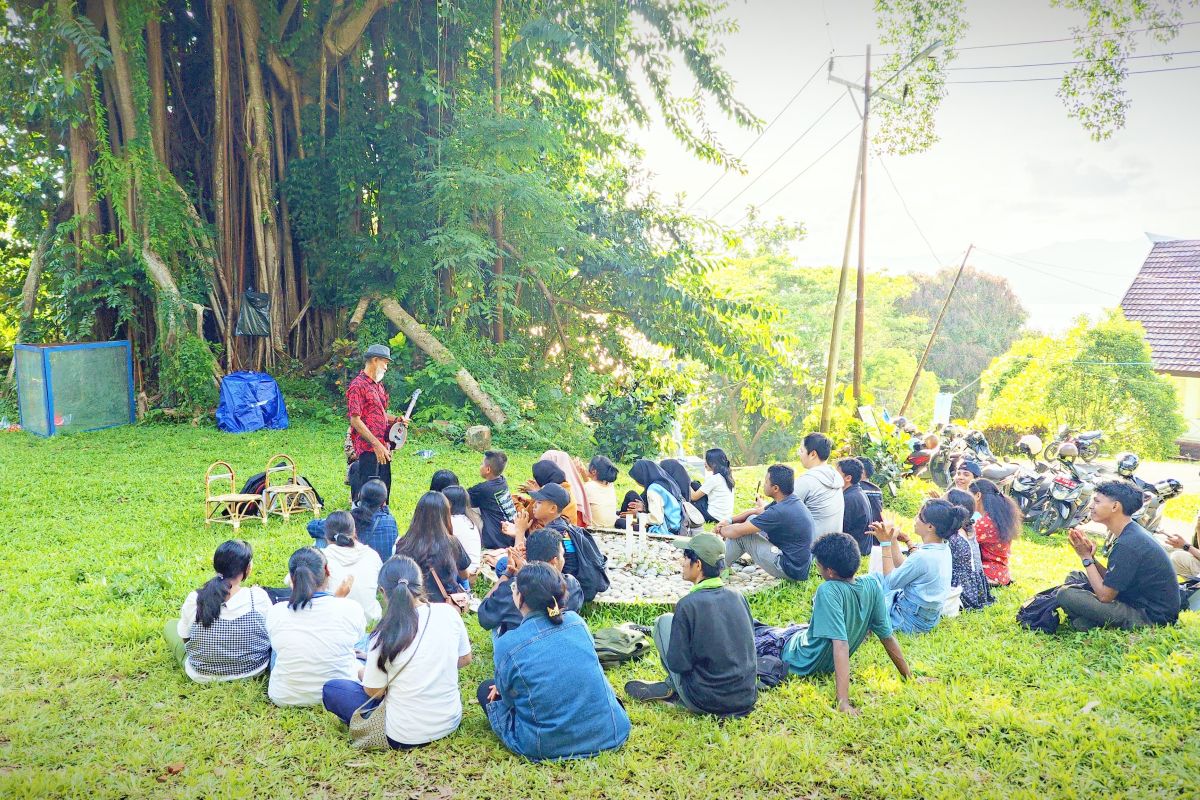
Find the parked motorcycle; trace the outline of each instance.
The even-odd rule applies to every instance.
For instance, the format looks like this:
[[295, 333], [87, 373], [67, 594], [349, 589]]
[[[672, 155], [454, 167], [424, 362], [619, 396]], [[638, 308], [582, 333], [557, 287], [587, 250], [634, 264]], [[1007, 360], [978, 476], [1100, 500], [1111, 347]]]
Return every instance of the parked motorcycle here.
[[1098, 444], [1103, 437], [1103, 431], [1088, 431], [1076, 434], [1071, 429], [1069, 425], [1065, 424], [1059, 428], [1055, 439], [1048, 444], [1043, 454], [1046, 461], [1055, 461], [1059, 456], [1059, 448], [1065, 444], [1073, 444], [1077, 450], [1077, 457], [1088, 463], [1092, 462], [1100, 453]]
[[[1017, 443], [1017, 451], [1027, 456], [1033, 467], [1026, 467], [1015, 463], [1001, 464], [997, 462], [984, 465], [982, 469], [982, 477], [994, 482], [1002, 492], [1013, 498], [1024, 517], [1029, 515], [1032, 507], [1042, 498], [1038, 488], [1043, 484], [1043, 474], [1049, 470], [1049, 466], [1037, 460], [1043, 449], [1041, 438], [1031, 434], [1022, 437]], [[1049, 491], [1048, 484], [1045, 493]]]
[[1135, 520], [1151, 533], [1158, 533], [1162, 522], [1165, 502], [1176, 497], [1183, 492], [1183, 484], [1172, 477], [1152, 484], [1140, 478], [1135, 473], [1140, 464], [1140, 458], [1132, 452], [1123, 452], [1117, 456], [1116, 463], [1117, 474], [1143, 492], [1144, 503], [1141, 510], [1135, 516]]
[[1062, 442], [1057, 450], [1057, 463], [1043, 476], [1043, 480], [1036, 491], [1040, 496], [1031, 509], [1027, 522], [1033, 526], [1038, 533], [1045, 535], [1088, 522], [1088, 509], [1095, 484], [1107, 478], [1106, 471], [1100, 467], [1077, 462], [1078, 450], [1074, 443]]

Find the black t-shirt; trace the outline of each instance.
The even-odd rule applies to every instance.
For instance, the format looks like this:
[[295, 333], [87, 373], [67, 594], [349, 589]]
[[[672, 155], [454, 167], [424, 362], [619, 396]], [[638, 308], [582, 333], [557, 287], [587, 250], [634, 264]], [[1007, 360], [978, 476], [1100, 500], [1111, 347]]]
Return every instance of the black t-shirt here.
[[1110, 549], [1104, 584], [1118, 592], [1117, 600], [1143, 611], [1151, 623], [1156, 625], [1171, 624], [1177, 620], [1180, 608], [1180, 594], [1176, 573], [1165, 551], [1143, 527], [1132, 521], [1123, 530]]
[[[466, 570], [470, 565], [470, 557], [456, 538], [448, 539], [450, 550], [450, 562], [444, 562], [438, 570], [437, 575], [448, 594], [452, 594], [463, 590], [459, 585], [459, 573]], [[431, 563], [420, 563], [426, 595], [430, 603], [445, 602], [446, 598], [439, 589], [438, 583], [434, 580]], [[396, 555], [405, 555], [402, 537], [397, 544]], [[449, 569], [451, 561], [454, 569]]]
[[751, 517], [748, 521], [761, 531], [771, 543], [781, 551], [780, 566], [789, 578], [795, 580], [807, 580], [811, 565], [811, 549], [815, 524], [811, 513], [795, 495], [789, 495], [781, 500], [770, 503], [762, 513]]
[[858, 484], [867, 500], [871, 510], [871, 522], [877, 522], [882, 521], [883, 501], [883, 495], [880, 487], [866, 480], [862, 480]]
[[858, 544], [861, 554], [865, 556], [870, 554], [875, 538], [866, 532], [872, 517], [872, 511], [867, 498], [862, 489], [859, 485], [852, 485], [843, 491], [844, 502], [843, 531], [853, 537]]
[[501, 523], [506, 521], [510, 522], [515, 519], [515, 508], [506, 479], [501, 476], [472, 486], [467, 490], [472, 504], [480, 513], [482, 520], [481, 541], [484, 549], [493, 549], [509, 547], [514, 541], [501, 532]]

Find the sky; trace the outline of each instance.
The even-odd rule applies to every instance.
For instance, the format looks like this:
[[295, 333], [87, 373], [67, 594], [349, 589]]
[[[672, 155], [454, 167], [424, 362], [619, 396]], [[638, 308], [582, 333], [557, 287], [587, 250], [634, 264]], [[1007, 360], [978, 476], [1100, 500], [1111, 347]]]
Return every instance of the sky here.
[[[922, 155], [873, 157], [868, 166], [866, 261], [868, 270], [931, 272], [960, 261], [969, 244], [975, 245], [969, 264], [1007, 277], [1030, 314], [1030, 327], [1059, 333], [1078, 316], [1116, 306], [1151, 247], [1147, 233], [1173, 238], [1200, 238], [1200, 69], [1129, 75], [1126, 86], [1132, 101], [1125, 127], [1108, 140], [1095, 143], [1056, 97], [1057, 80], [1012, 82], [1011, 78], [1060, 78], [1069, 66], [994, 69], [955, 69], [949, 80], [1007, 80], [1010, 82], [952, 84], [935, 121], [940, 141]], [[822, 63], [835, 53], [835, 74], [858, 81], [867, 42], [879, 53], [872, 1], [862, 0], [732, 0], [726, 12], [741, 28], [726, 38], [724, 64], [737, 83], [736, 95], [763, 121], [771, 121], [819, 66], [817, 77], [744, 157], [748, 174], [730, 173], [696, 159], [659, 123], [637, 132], [654, 189], [669, 197], [683, 195], [689, 204], [721, 179], [692, 209], [726, 224], [738, 223], [752, 203], [767, 217], [803, 223], [809, 233], [793, 250], [801, 266], [840, 265], [859, 137], [851, 135], [820, 157], [858, 122], [858, 112], [850, 102], [839, 103], [788, 151], [788, 147], [845, 89], [828, 81]], [[1050, 0], [967, 0], [968, 29], [959, 47], [1066, 38], [1080, 13], [1051, 7]], [[961, 51], [954, 68], [1071, 61], [1070, 41]], [[1185, 25], [1176, 39], [1165, 45], [1144, 39], [1135, 54], [1181, 53], [1169, 61], [1155, 56], [1129, 61], [1130, 70], [1200, 65], [1200, 26]], [[739, 154], [758, 136], [713, 113], [709, 124], [730, 151]], [[1200, 21], [1200, 7], [1185, 6], [1184, 21]]]

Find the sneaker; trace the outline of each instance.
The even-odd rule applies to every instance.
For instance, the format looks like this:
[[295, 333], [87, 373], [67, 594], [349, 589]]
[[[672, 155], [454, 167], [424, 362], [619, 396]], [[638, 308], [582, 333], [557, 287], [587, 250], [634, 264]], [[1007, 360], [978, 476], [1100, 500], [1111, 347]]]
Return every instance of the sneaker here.
[[630, 630], [636, 631], [648, 636], [652, 635], [653, 631], [651, 626], [632, 623], [628, 623], [627, 626]]
[[669, 684], [663, 681], [655, 682], [639, 681], [635, 680], [625, 683], [625, 691], [628, 696], [634, 699], [644, 701], [670, 701], [676, 694]]

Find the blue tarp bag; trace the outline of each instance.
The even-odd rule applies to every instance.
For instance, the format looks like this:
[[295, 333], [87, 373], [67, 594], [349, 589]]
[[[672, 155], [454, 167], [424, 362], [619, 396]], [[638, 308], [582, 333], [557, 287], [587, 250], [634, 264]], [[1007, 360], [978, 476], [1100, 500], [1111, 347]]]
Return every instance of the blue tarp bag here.
[[264, 428], [273, 429], [285, 429], [290, 425], [283, 396], [275, 380], [264, 372], [238, 371], [227, 375], [222, 379], [220, 389], [220, 400], [216, 415], [218, 427], [222, 432], [239, 433], [250, 432]]

